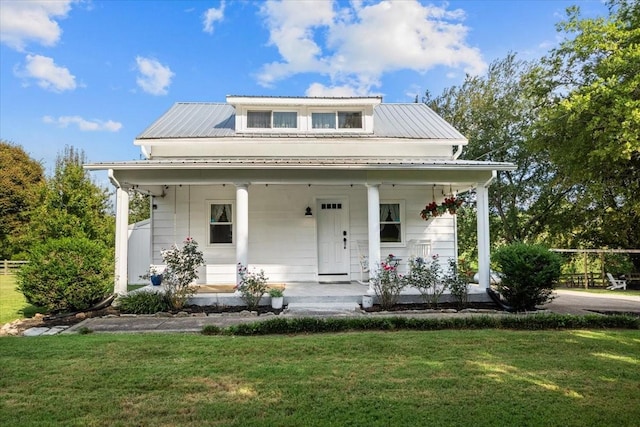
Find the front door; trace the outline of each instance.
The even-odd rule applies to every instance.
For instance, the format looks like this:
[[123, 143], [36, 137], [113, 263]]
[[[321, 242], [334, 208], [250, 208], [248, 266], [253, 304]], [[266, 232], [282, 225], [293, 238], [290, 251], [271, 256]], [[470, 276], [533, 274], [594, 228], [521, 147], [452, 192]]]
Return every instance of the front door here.
[[319, 281], [350, 281], [349, 273], [350, 267], [350, 261], [348, 219], [348, 208], [346, 199], [324, 199], [318, 201], [317, 207], [318, 259], [318, 267]]

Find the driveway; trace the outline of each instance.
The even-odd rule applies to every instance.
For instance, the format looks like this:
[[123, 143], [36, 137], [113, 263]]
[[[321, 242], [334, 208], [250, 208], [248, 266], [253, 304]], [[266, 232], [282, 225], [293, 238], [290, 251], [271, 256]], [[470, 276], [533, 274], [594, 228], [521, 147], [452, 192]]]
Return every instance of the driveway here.
[[626, 295], [622, 292], [616, 291], [612, 291], [606, 294], [564, 290], [558, 290], [553, 293], [557, 297], [551, 302], [541, 307], [553, 312], [563, 314], [587, 314], [594, 311], [629, 312], [640, 313], [640, 296]]

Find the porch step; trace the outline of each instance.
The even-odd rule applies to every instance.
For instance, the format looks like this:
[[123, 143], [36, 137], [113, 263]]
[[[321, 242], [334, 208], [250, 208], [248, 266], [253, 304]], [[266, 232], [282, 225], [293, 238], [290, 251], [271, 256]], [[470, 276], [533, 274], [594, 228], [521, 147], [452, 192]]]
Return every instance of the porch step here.
[[286, 312], [287, 314], [296, 315], [306, 315], [345, 314], [352, 315], [357, 313], [361, 310], [359, 304], [352, 302], [328, 302], [324, 303], [312, 302], [292, 302], [288, 304]]

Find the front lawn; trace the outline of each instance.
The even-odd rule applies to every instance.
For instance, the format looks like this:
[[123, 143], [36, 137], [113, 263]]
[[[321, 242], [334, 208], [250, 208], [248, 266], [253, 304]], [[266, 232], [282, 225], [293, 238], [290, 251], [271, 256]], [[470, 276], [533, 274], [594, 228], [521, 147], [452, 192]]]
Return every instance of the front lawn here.
[[33, 305], [28, 304], [23, 294], [16, 289], [15, 275], [0, 275], [0, 325], [21, 318], [30, 317], [39, 312], [43, 313], [45, 311]]
[[432, 332], [411, 331], [251, 337], [208, 336], [181, 334], [124, 334], [76, 335], [30, 338], [0, 337], [0, 425], [129, 426], [191, 425], [262, 426], [386, 425], [393, 426], [433, 425], [624, 426], [636, 424], [640, 416], [638, 401], [640, 378], [640, 331], [592, 330], [527, 332], [506, 330], [455, 330]]
[[635, 296], [640, 296], [640, 290], [631, 289], [621, 290], [622, 289], [614, 290], [609, 290], [602, 288], [590, 288], [586, 289], [577, 287], [570, 288], [566, 287], [559, 287], [558, 290], [576, 291], [579, 292], [598, 294], [618, 295]]

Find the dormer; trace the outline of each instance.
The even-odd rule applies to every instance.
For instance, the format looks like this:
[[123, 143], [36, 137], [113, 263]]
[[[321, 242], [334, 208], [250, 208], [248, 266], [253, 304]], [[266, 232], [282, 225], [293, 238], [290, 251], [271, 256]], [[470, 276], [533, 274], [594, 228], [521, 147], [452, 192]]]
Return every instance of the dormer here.
[[280, 134], [289, 133], [294, 134], [373, 134], [374, 128], [373, 109], [383, 101], [381, 97], [316, 98], [302, 97], [263, 97], [241, 96], [226, 96], [227, 103], [233, 106], [236, 114], [235, 127], [236, 134], [267, 134], [271, 133]]

